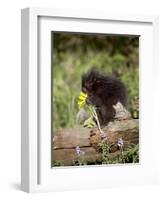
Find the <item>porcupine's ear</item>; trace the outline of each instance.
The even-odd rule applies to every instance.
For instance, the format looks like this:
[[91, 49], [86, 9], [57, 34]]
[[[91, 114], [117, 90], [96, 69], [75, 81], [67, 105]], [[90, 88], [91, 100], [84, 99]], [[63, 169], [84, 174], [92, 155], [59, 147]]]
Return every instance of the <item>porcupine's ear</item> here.
[[100, 86], [101, 84], [101, 77], [104, 75], [96, 68], [92, 68], [90, 72], [92, 78], [92, 82], [95, 88]]
[[101, 76], [99, 71], [94, 67], [92, 68], [86, 73], [82, 75], [82, 90], [83, 92], [90, 93], [94, 91], [98, 87], [100, 83], [99, 78]]

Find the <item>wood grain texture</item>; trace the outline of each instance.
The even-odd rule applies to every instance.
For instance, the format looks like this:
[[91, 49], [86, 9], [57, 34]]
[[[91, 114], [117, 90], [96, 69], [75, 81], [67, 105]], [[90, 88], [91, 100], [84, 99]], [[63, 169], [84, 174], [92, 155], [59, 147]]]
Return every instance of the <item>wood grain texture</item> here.
[[[53, 143], [53, 152], [52, 159], [63, 164], [64, 165], [74, 165], [78, 157], [78, 156], [75, 149], [78, 145], [83, 153], [84, 151], [84, 158], [88, 163], [92, 163], [97, 162], [101, 159], [101, 156], [98, 150], [98, 146], [101, 140], [101, 137], [99, 132], [97, 128], [91, 129], [92, 130], [85, 128], [81, 127], [77, 127], [75, 128], [63, 129], [54, 134]], [[110, 155], [109, 153], [110, 158], [114, 158], [115, 154], [116, 156], [119, 151], [118, 147], [117, 142], [119, 138], [122, 138], [124, 142], [124, 150], [128, 148], [131, 145], [140, 143], [139, 142], [139, 120], [137, 119], [128, 119], [126, 120], [117, 121], [110, 122], [108, 126], [103, 129], [103, 130], [106, 135], [110, 148]]]

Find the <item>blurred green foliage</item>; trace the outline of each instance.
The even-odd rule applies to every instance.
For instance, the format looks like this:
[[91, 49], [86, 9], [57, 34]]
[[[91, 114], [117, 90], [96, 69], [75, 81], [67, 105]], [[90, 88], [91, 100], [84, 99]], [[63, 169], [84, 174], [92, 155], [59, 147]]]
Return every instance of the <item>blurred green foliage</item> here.
[[129, 107], [133, 117], [138, 118], [138, 113], [139, 71], [139, 36], [127, 36], [101, 35], [83, 34], [61, 33], [57, 33], [53, 32], [52, 49], [52, 68], [53, 78], [52, 82], [53, 102], [53, 129], [54, 131], [62, 127], [72, 127], [77, 124], [76, 117], [78, 111], [77, 104], [77, 98], [80, 92], [81, 84], [81, 75], [88, 70], [94, 66], [104, 72], [118, 76], [123, 81], [126, 86], [128, 90], [129, 98]]

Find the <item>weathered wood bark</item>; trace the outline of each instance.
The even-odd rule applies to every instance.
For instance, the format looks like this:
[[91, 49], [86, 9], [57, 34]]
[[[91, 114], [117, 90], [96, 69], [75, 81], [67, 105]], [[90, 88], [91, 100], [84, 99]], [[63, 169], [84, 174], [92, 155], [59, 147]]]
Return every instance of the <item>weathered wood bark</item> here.
[[[98, 149], [98, 145], [101, 140], [101, 136], [98, 130], [97, 129], [93, 129], [91, 130], [86, 128], [78, 127], [77, 128], [67, 129], [65, 129], [61, 130], [54, 134], [53, 143], [53, 161], [59, 162], [63, 165], [71, 165], [75, 164], [76, 160], [79, 158], [75, 150], [75, 149], [78, 145], [83, 153], [84, 151], [84, 159], [89, 163], [93, 163], [101, 159], [101, 156], [97, 149]], [[134, 144], [138, 144], [139, 142], [139, 130], [138, 119], [127, 119], [129, 120], [115, 121], [111, 122], [108, 126], [103, 129], [104, 133], [105, 133], [110, 147], [110, 152], [109, 157], [113, 157], [118, 154], [115, 152], [119, 152], [117, 142], [119, 138], [122, 138], [124, 142], [124, 149], [128, 148], [128, 146]]]

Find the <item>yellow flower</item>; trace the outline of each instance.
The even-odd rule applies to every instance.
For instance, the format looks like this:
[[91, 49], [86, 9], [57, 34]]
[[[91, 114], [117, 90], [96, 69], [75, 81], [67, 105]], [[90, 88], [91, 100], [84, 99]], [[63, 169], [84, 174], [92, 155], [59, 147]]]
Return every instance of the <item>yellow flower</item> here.
[[82, 92], [80, 92], [80, 94], [78, 98], [78, 108], [80, 109], [84, 106], [86, 102], [87, 94]]

